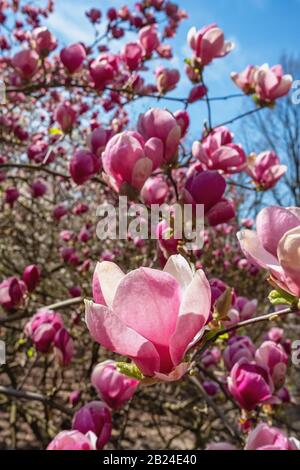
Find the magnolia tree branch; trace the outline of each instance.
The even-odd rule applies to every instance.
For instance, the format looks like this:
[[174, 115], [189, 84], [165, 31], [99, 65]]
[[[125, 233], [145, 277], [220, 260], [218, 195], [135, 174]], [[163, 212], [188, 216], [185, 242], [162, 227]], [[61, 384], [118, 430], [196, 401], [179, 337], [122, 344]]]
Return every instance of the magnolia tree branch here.
[[0, 385], [0, 394], [2, 394], [10, 397], [28, 400], [35, 401], [50, 405], [57, 410], [61, 411], [69, 416], [73, 416], [73, 410], [67, 407], [56, 401], [50, 396], [49, 397], [41, 394], [29, 391], [22, 390], [18, 390], [11, 387], [7, 387]]
[[206, 402], [208, 406], [212, 408], [215, 414], [222, 422], [224, 426], [228, 431], [232, 437], [238, 440], [238, 442], [242, 443], [243, 442], [240, 433], [233, 424], [228, 422], [227, 418], [214, 401], [206, 392], [201, 383], [196, 377], [190, 377], [190, 381], [194, 384]]
[[[75, 298], [69, 299], [62, 301], [46, 306], [40, 308], [40, 309], [44, 309], [51, 310], [68, 308], [68, 307], [79, 304], [83, 302], [83, 298], [81, 297], [77, 297]], [[4, 325], [4, 327], [6, 323], [10, 323], [19, 320], [23, 319], [28, 317], [27, 312], [20, 312], [22, 313], [13, 314], [3, 318], [0, 318], [0, 325]]]
[[226, 328], [216, 331], [216, 333], [205, 342], [203, 344], [199, 349], [196, 349], [192, 355], [191, 360], [192, 361], [200, 354], [201, 354], [212, 344], [220, 337], [226, 334], [244, 327], [266, 321], [270, 321], [275, 320], [280, 317], [282, 317], [293, 313], [294, 314], [299, 312], [299, 308], [288, 307], [288, 308], [281, 310], [277, 312], [273, 312], [269, 314], [262, 315], [257, 317], [242, 321], [236, 324]]

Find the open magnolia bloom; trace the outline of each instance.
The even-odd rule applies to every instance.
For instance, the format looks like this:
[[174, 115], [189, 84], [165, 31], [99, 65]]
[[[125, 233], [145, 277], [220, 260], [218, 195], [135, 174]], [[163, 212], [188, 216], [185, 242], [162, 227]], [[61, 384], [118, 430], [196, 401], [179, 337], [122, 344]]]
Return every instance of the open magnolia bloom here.
[[86, 300], [86, 322], [91, 335], [95, 340], [106, 348], [114, 352], [131, 358], [144, 376], [159, 380], [173, 381], [179, 379], [187, 370], [189, 364], [183, 361], [186, 353], [202, 335], [210, 313], [211, 299], [211, 293], [208, 281], [203, 271], [199, 270], [194, 273], [185, 259], [180, 255], [175, 255], [170, 257], [163, 271], [142, 267], [125, 275], [117, 265], [107, 261], [97, 264], [93, 280], [93, 293], [95, 303]]
[[296, 207], [292, 208], [286, 208], [278, 206], [271, 206], [264, 209], [259, 213], [256, 221], [257, 231], [247, 230], [240, 231], [237, 235], [242, 249], [249, 261], [258, 266], [267, 269], [271, 274], [277, 285], [282, 289], [297, 297], [300, 297], [300, 208]]

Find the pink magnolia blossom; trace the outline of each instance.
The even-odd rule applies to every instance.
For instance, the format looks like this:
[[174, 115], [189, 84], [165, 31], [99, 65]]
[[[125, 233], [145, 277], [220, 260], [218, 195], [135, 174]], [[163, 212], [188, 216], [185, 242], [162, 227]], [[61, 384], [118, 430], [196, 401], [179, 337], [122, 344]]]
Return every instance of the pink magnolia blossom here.
[[90, 19], [91, 23], [95, 24], [100, 22], [102, 14], [100, 10], [95, 8], [91, 8], [87, 13], [86, 11], [86, 16]]
[[143, 49], [141, 45], [136, 42], [126, 43], [122, 50], [121, 55], [122, 60], [124, 61], [130, 71], [131, 71], [135, 70], [139, 68], [142, 62], [143, 56]]
[[106, 445], [109, 440], [111, 436], [112, 426], [111, 414], [109, 409], [103, 402], [99, 401], [93, 401], [88, 403], [78, 410], [74, 416], [72, 424], [72, 429], [79, 431], [84, 434], [91, 432], [97, 437], [96, 444], [97, 450], [101, 450]]
[[286, 173], [287, 169], [288, 169], [286, 165], [281, 165], [279, 158], [273, 151], [265, 151], [256, 156], [255, 154], [251, 154], [247, 161], [247, 167], [246, 171], [256, 184], [266, 190], [274, 187], [282, 176]]
[[73, 357], [74, 351], [74, 346], [72, 338], [68, 332], [65, 328], [60, 328], [55, 335], [54, 340], [55, 353], [61, 366], [66, 366], [70, 364]]
[[155, 73], [156, 77], [156, 83], [159, 93], [163, 94], [175, 88], [180, 79], [180, 74], [178, 70], [176, 69], [168, 69], [163, 67], [159, 67], [156, 71]]
[[115, 75], [118, 71], [118, 61], [116, 56], [112, 55], [108, 55], [104, 54], [95, 60], [90, 64], [90, 73], [91, 77], [94, 82], [95, 88], [100, 91], [108, 84], [112, 81]]
[[204, 327], [209, 316], [211, 296], [209, 284], [202, 270], [193, 273], [188, 263], [181, 255], [169, 257], [163, 271], [147, 268], [140, 268], [125, 275], [118, 266], [113, 263], [107, 262], [98, 263], [96, 269], [94, 277], [94, 298], [97, 303], [86, 301], [86, 323], [93, 338], [108, 349], [122, 355], [129, 356], [146, 376], [161, 380], [177, 380], [187, 371], [187, 363], [184, 363], [184, 355], [198, 338], [202, 335]]
[[235, 217], [235, 208], [234, 203], [230, 200], [224, 198], [221, 200], [209, 210], [210, 211], [206, 214], [207, 220], [210, 226], [216, 226], [227, 222]]
[[139, 383], [137, 380], [128, 377], [118, 371], [114, 361], [109, 360], [97, 365], [94, 369], [91, 376], [91, 382], [99, 394], [100, 398], [111, 408], [116, 409], [120, 408], [128, 402], [134, 394]]
[[49, 163], [53, 162], [55, 158], [55, 153], [50, 149], [49, 151], [49, 146], [47, 142], [41, 139], [37, 139], [29, 146], [27, 150], [28, 158], [36, 163]]
[[154, 138], [156, 143], [162, 148], [163, 158], [164, 162], [168, 163], [177, 158], [178, 148], [181, 137], [181, 129], [173, 115], [169, 112], [165, 110], [156, 108], [152, 108], [145, 113], [139, 116], [138, 125], [138, 130], [140, 133], [146, 140]]
[[76, 184], [81, 185], [90, 179], [100, 171], [101, 167], [101, 163], [100, 158], [95, 155], [89, 151], [83, 149], [77, 151], [73, 156], [70, 161], [69, 168], [70, 174], [73, 180]]
[[276, 388], [279, 389], [284, 385], [287, 369], [288, 361], [288, 357], [282, 346], [271, 341], [265, 341], [257, 350], [255, 354], [255, 359], [257, 364], [265, 368], [269, 371], [271, 377]]
[[55, 120], [57, 121], [61, 128], [63, 132], [68, 133], [71, 131], [76, 120], [77, 114], [75, 110], [71, 105], [67, 103], [63, 103], [56, 109], [55, 114]]
[[76, 450], [82, 451], [91, 450], [96, 450], [96, 436], [91, 432], [84, 434], [76, 430], [70, 431], [62, 431], [58, 434], [55, 437], [50, 443], [47, 448], [47, 450], [52, 450], [56, 451], [69, 450], [75, 451]]
[[49, 352], [50, 348], [52, 345], [56, 334], [63, 326], [63, 322], [60, 314], [50, 310], [42, 309], [35, 314], [25, 325], [24, 330], [26, 336], [30, 338], [38, 351], [45, 353]]
[[262, 210], [259, 214], [256, 220], [257, 231], [245, 230], [240, 231], [237, 235], [242, 249], [245, 255], [251, 263], [268, 270], [279, 287], [300, 298], [300, 254], [299, 250], [300, 238], [300, 212], [299, 208], [287, 208], [276, 206], [271, 206]]
[[267, 334], [265, 339], [268, 340], [272, 341], [276, 343], [281, 343], [281, 342], [283, 339], [284, 335], [284, 331], [282, 328], [276, 327], [272, 327]]
[[270, 68], [268, 64], [264, 64], [263, 66], [259, 67], [255, 74], [255, 90], [257, 97], [261, 102], [266, 103], [270, 103], [272, 104], [275, 100], [288, 94], [292, 86], [293, 78], [291, 75], [283, 75], [282, 65], [277, 65]]
[[61, 204], [60, 204], [54, 208], [53, 211], [53, 216], [56, 221], [60, 221], [62, 218], [68, 214], [68, 209], [65, 205]]
[[221, 170], [228, 174], [237, 173], [243, 170], [246, 166], [246, 156], [241, 146], [233, 143], [233, 135], [224, 127], [219, 127], [212, 132], [201, 142], [195, 141], [192, 147], [193, 156], [206, 166], [208, 169]]
[[230, 338], [225, 349], [223, 353], [223, 357], [225, 365], [229, 372], [237, 362], [241, 359], [245, 359], [250, 362], [254, 360], [255, 349], [254, 345], [251, 340], [248, 336], [234, 336]]
[[216, 382], [209, 380], [205, 381], [204, 380], [202, 384], [204, 389], [208, 395], [213, 397], [214, 396], [220, 392], [220, 386]]
[[230, 392], [242, 408], [248, 411], [254, 410], [257, 405], [268, 402], [272, 399], [273, 391], [273, 385], [270, 377], [267, 371], [263, 367], [259, 366], [253, 362], [248, 362], [244, 359], [240, 359], [233, 367], [228, 378], [228, 387]]
[[246, 95], [255, 93], [255, 74], [257, 70], [257, 67], [250, 65], [248, 66], [247, 66], [245, 70], [239, 73], [235, 72], [231, 72], [231, 77], [234, 82]]
[[12, 209], [15, 203], [18, 199], [20, 195], [19, 190], [15, 187], [8, 187], [10, 188], [6, 188], [5, 193], [5, 199], [4, 199], [7, 204], [9, 204], [9, 205]]
[[81, 67], [86, 57], [86, 52], [84, 47], [81, 43], [77, 43], [68, 46], [60, 51], [60, 57], [61, 61], [66, 68], [70, 74], [77, 72]]
[[34, 76], [38, 69], [39, 61], [39, 57], [37, 53], [33, 50], [26, 49], [16, 53], [12, 59], [12, 64], [17, 73], [24, 79], [27, 80], [31, 79]]
[[184, 110], [179, 110], [174, 113], [174, 116], [178, 125], [180, 126], [181, 132], [181, 138], [183, 138], [186, 134], [190, 124], [190, 120], [188, 112]]
[[26, 286], [24, 282], [19, 280], [17, 277], [10, 277], [0, 282], [0, 305], [4, 308], [8, 310], [14, 309], [20, 305], [23, 300], [24, 296], [26, 292]]
[[207, 89], [203, 84], [200, 84], [195, 86], [190, 90], [188, 98], [188, 103], [192, 104], [193, 103], [201, 99], [206, 95], [208, 90]]
[[160, 204], [164, 203], [167, 197], [169, 189], [168, 185], [164, 179], [158, 176], [151, 178], [147, 179], [141, 191], [141, 195], [144, 201], [147, 205]]
[[30, 292], [34, 291], [38, 284], [40, 279], [40, 269], [35, 264], [26, 266], [23, 272], [22, 278], [29, 292]]
[[111, 138], [106, 147], [102, 155], [103, 167], [106, 174], [112, 186], [117, 190], [123, 191], [125, 187], [129, 185], [131, 187], [140, 190], [151, 173], [161, 164], [163, 157], [163, 150], [161, 141], [157, 138], [150, 138], [146, 142], [138, 132], [128, 131], [124, 131]]
[[225, 56], [233, 49], [234, 45], [231, 41], [225, 41], [223, 31], [215, 24], [211, 24], [200, 29], [202, 30], [197, 31], [195, 27], [191, 28], [188, 34], [188, 43], [191, 48], [194, 52], [194, 54], [202, 66], [208, 65], [213, 59]]
[[[221, 280], [217, 278], [213, 278], [209, 280], [212, 296], [212, 307], [214, 307], [216, 302], [221, 295], [230, 287]], [[236, 292], [232, 291], [232, 300], [231, 298], [232, 303], [234, 302], [236, 298], [235, 293]], [[221, 254], [217, 254], [218, 257]]]
[[159, 47], [160, 43], [159, 37], [158, 36], [157, 29], [156, 25], [149, 25], [151, 26], [146, 26], [142, 28], [139, 32], [139, 41], [140, 43], [143, 47], [147, 56], [152, 54], [153, 51]]
[[234, 307], [238, 310], [239, 314], [240, 321], [248, 320], [249, 319], [253, 317], [256, 312], [258, 302], [256, 299], [250, 300], [244, 297], [237, 297], [235, 303], [234, 302]]
[[32, 37], [34, 44], [35, 49], [40, 56], [44, 57], [48, 56], [50, 52], [54, 50], [57, 46], [57, 42], [55, 38], [51, 32], [45, 27], [38, 27], [33, 30]]
[[280, 430], [274, 427], [270, 427], [264, 423], [260, 423], [256, 428], [252, 430], [248, 436], [245, 448], [245, 450], [274, 450], [296, 450], [295, 443], [290, 439]]
[[218, 365], [222, 357], [222, 355], [220, 349], [216, 346], [214, 346], [203, 353], [201, 357], [201, 361], [202, 365], [206, 368]]
[[41, 180], [35, 180], [31, 185], [31, 193], [33, 198], [37, 198], [41, 197], [45, 195], [48, 189], [47, 185]]
[[235, 216], [234, 208], [230, 202], [222, 197], [226, 188], [226, 182], [222, 175], [221, 175], [216, 171], [205, 171], [192, 174], [187, 180], [183, 192], [183, 196], [185, 203], [198, 204], [204, 204], [204, 213], [210, 225], [214, 226], [228, 221]]
[[88, 145], [91, 151], [96, 155], [100, 157], [108, 142], [111, 137], [112, 137], [113, 133], [111, 129], [106, 129], [101, 127], [97, 127], [89, 136], [87, 140], [88, 140]]

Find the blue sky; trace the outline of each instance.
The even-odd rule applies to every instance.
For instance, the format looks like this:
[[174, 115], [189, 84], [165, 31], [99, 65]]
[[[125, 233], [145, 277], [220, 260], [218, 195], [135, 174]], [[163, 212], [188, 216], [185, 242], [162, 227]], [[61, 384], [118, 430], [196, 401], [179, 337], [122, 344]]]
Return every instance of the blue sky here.
[[[299, 53], [300, 37], [299, 19], [300, 15], [300, 0], [178, 0], [177, 3], [188, 12], [189, 18], [181, 24], [177, 38], [169, 42], [173, 45], [175, 58], [171, 61], [173, 66], [183, 70], [183, 59], [191, 54], [186, 44], [186, 34], [190, 27], [195, 25], [198, 29], [207, 23], [215, 22], [224, 29], [226, 37], [234, 41], [236, 45], [235, 50], [225, 58], [217, 60], [206, 69], [206, 80], [212, 97], [238, 92], [237, 88], [232, 84], [229, 77], [231, 71], [241, 71], [248, 63], [261, 64], [265, 62], [272, 64], [278, 63], [280, 55], [285, 51], [292, 53]], [[48, 21], [49, 26], [61, 39], [64, 44], [80, 40], [91, 44], [93, 37], [93, 30], [84, 15], [85, 11], [92, 7], [100, 8], [104, 13], [110, 6], [119, 7], [125, 3], [130, 6], [134, 5], [134, 0], [100, 0], [57, 0], [55, 13]], [[215, 125], [228, 119], [238, 114], [246, 108], [243, 100], [238, 99], [230, 102], [214, 103], [213, 108], [213, 120]], [[200, 133], [202, 125], [206, 115], [204, 103], [198, 102], [190, 107], [190, 111], [193, 122], [192, 132], [195, 136]], [[189, 82], [182, 72], [182, 79], [179, 87], [170, 94], [174, 96], [186, 96], [190, 87]], [[132, 111], [134, 115], [151, 104], [144, 100], [142, 104], [134, 105]], [[170, 105], [166, 102], [160, 102], [160, 106]], [[176, 105], [170, 106], [171, 110], [178, 109]]]

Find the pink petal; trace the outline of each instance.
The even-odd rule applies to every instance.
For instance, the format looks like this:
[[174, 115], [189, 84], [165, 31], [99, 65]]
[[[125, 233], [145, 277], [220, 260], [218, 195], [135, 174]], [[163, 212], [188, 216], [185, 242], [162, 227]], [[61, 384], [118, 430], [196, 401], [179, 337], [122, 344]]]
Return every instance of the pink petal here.
[[167, 273], [152, 269], [146, 268], [141, 268], [131, 272], [123, 278], [118, 287], [113, 304], [113, 308], [114, 312], [124, 324], [133, 329], [150, 341], [158, 348], [168, 347], [170, 338], [175, 330], [181, 299], [180, 287], [177, 281]]
[[204, 34], [201, 43], [201, 59], [203, 59], [203, 65], [208, 64], [215, 57], [219, 56], [224, 46], [224, 34], [222, 30], [218, 28], [212, 28]]
[[264, 249], [276, 257], [278, 243], [284, 234], [289, 230], [299, 225], [299, 219], [294, 214], [284, 207], [276, 206], [270, 206], [263, 209], [258, 215], [256, 220], [257, 232], [258, 237]]
[[163, 270], [165, 272], [169, 274], [175, 278], [181, 287], [183, 292], [191, 282], [193, 278], [193, 273], [191, 268], [189, 264], [185, 258], [181, 255], [172, 255], [168, 260]]
[[278, 258], [281, 265], [287, 278], [287, 284], [293, 294], [300, 296], [300, 224], [299, 226], [287, 232], [282, 238], [279, 243], [278, 248]]
[[153, 165], [151, 160], [150, 159], [145, 157], [138, 160], [134, 166], [133, 169], [131, 177], [131, 184], [134, 188], [141, 189], [147, 179], [151, 174], [153, 169]]
[[168, 382], [176, 381], [182, 378], [183, 375], [187, 372], [189, 365], [188, 363], [181, 363], [173, 370], [169, 374], [165, 374], [157, 372], [155, 373], [154, 377], [161, 381]]
[[115, 263], [107, 261], [100, 262], [102, 263], [97, 263], [94, 274], [93, 282], [93, 286], [94, 298], [95, 302], [104, 305], [106, 305], [111, 308], [113, 303], [113, 301], [118, 285], [121, 280], [125, 275], [123, 272]]
[[150, 158], [153, 163], [153, 171], [157, 168], [162, 164], [164, 151], [163, 144], [162, 140], [156, 137], [153, 137], [148, 140], [147, 141], [144, 148], [144, 152], [146, 157]]
[[148, 341], [133, 329], [124, 324], [121, 319], [105, 306], [98, 305], [89, 301], [85, 301], [86, 311], [86, 322], [91, 336], [99, 343], [106, 348], [121, 355], [128, 356], [134, 360], [144, 375], [153, 375], [155, 371], [160, 369], [160, 362], [158, 354], [154, 346]]
[[203, 271], [199, 270], [195, 274], [194, 278], [190, 284], [186, 289], [181, 303], [179, 315], [176, 326], [176, 329], [170, 341], [170, 353], [173, 363], [176, 364], [180, 363], [190, 344], [196, 336], [198, 336], [208, 319], [210, 313], [211, 301], [211, 290], [207, 279]]
[[264, 249], [260, 241], [256, 232], [251, 230], [243, 230], [239, 232], [238, 231], [237, 235], [241, 248], [248, 260], [254, 264], [266, 269], [271, 266], [276, 270], [281, 268], [277, 260], [274, 256]]

